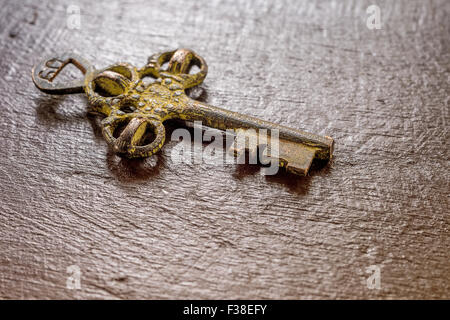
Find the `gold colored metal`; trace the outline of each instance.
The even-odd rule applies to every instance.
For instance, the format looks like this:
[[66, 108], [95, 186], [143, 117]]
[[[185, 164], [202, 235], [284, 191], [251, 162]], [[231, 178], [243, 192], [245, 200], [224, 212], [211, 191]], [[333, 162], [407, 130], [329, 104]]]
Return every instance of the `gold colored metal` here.
[[[165, 141], [165, 133], [164, 120], [177, 119], [188, 121], [201, 121], [207, 126], [223, 130], [235, 129], [237, 134], [242, 133], [246, 134], [248, 129], [279, 129], [279, 165], [296, 174], [306, 175], [314, 157], [328, 161], [332, 156], [334, 140], [330, 137], [320, 136], [205, 104], [189, 98], [184, 91], [202, 83], [206, 76], [208, 68], [204, 59], [189, 49], [179, 49], [174, 51], [152, 55], [145, 66], [139, 69], [127, 63], [119, 63], [97, 71], [88, 61], [73, 53], [67, 53], [60, 57], [54, 57], [44, 60], [33, 68], [32, 77], [35, 84], [42, 91], [52, 94], [61, 94], [85, 92], [93, 109], [106, 116], [102, 123], [102, 132], [107, 142], [115, 152], [131, 158], [149, 156], [160, 150]], [[71, 62], [84, 73], [84, 79], [61, 85], [53, 81], [61, 70]], [[189, 74], [189, 69], [195, 64], [201, 69], [196, 74]], [[118, 136], [115, 133], [118, 128], [124, 128]], [[153, 78], [154, 83], [147, 83], [146, 78]], [[161, 67], [167, 62], [169, 67], [165, 70]], [[154, 137], [152, 141], [147, 141], [150, 135]]]

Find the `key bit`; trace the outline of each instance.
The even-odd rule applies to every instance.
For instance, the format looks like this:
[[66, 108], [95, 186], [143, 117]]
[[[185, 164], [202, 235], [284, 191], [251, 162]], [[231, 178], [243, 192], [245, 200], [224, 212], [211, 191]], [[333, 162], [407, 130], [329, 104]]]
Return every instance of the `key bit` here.
[[[254, 157], [260, 151], [261, 162], [276, 161], [278, 165], [295, 174], [306, 175], [314, 158], [329, 160], [332, 156], [334, 142], [332, 138], [313, 134], [205, 104], [190, 98], [186, 95], [185, 90], [201, 84], [206, 76], [208, 69], [205, 59], [188, 49], [179, 49], [150, 56], [146, 65], [139, 69], [127, 63], [118, 63], [100, 70], [95, 69], [87, 60], [74, 53], [67, 53], [60, 56], [46, 58], [33, 68], [32, 75], [33, 82], [40, 90], [50, 94], [86, 93], [92, 110], [105, 116], [102, 122], [102, 133], [107, 142], [116, 153], [130, 158], [150, 156], [161, 149], [165, 141], [165, 128], [163, 123], [167, 120], [176, 119], [189, 122], [200, 121], [207, 126], [222, 130], [235, 130], [236, 141], [246, 138], [256, 142], [233, 146], [230, 151], [239, 156], [246, 151]], [[73, 64], [84, 74], [84, 78], [66, 83], [54, 81], [63, 68], [69, 64]], [[196, 74], [190, 74], [189, 70], [194, 64], [200, 68]], [[154, 78], [154, 82], [149, 84], [144, 80], [148, 77]], [[262, 134], [263, 130], [271, 131], [269, 135]], [[168, 61], [167, 69], [161, 67]]]
[[[242, 157], [246, 151], [249, 155], [249, 157], [255, 159], [260, 152], [260, 163], [267, 164], [271, 161], [276, 161], [280, 167], [284, 167], [289, 172], [299, 175], [306, 175], [308, 172], [316, 153], [319, 149], [302, 143], [290, 141], [286, 139], [279, 139], [277, 138], [275, 143], [265, 133], [262, 137], [256, 130], [250, 129], [238, 129], [236, 132], [236, 136], [234, 144], [230, 147], [229, 152], [238, 157]], [[276, 151], [272, 148], [276, 142]]]
[[317, 150], [311, 147], [294, 142], [283, 139], [279, 139], [279, 147], [278, 156], [271, 156], [270, 146], [264, 150], [263, 156], [267, 157], [279, 162], [279, 167], [285, 167], [287, 171], [295, 174], [302, 175], [306, 175], [308, 172], [314, 158], [316, 154]]

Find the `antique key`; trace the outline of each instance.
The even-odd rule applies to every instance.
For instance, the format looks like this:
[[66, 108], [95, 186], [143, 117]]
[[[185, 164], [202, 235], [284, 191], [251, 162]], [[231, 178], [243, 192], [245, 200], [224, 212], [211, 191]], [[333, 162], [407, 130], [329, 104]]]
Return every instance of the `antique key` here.
[[[248, 152], [255, 152], [256, 148], [265, 148], [263, 154], [267, 157], [277, 161], [280, 167], [285, 167], [287, 171], [301, 175], [306, 175], [314, 158], [327, 160], [332, 157], [334, 141], [331, 137], [317, 135], [294, 129], [206, 104], [192, 99], [186, 95], [185, 90], [201, 84], [207, 75], [207, 65], [204, 59], [189, 49], [179, 49], [174, 51], [157, 54], [150, 56], [146, 65], [139, 69], [127, 63], [118, 63], [98, 71], [85, 59], [74, 53], [67, 53], [59, 57], [52, 57], [44, 60], [33, 68], [32, 79], [39, 89], [50, 94], [86, 93], [93, 110], [106, 116], [101, 122], [103, 136], [115, 152], [130, 158], [150, 156], [160, 150], [165, 141], [165, 132], [164, 121], [171, 119], [190, 121], [202, 121], [206, 126], [222, 130], [235, 129], [236, 139], [241, 135], [257, 135], [257, 145], [244, 145]], [[70, 62], [84, 73], [84, 79], [65, 83], [53, 82], [60, 71]], [[268, 148], [270, 137], [262, 139], [257, 130], [277, 130], [279, 139], [278, 144], [278, 152], [271, 152]], [[199, 66], [199, 72], [190, 75], [189, 70], [194, 65]], [[157, 80], [149, 84], [144, 80], [148, 76]], [[153, 141], [148, 141], [149, 132], [154, 137]], [[234, 147], [233, 152], [238, 153], [242, 151]], [[161, 67], [168, 62], [167, 70]], [[117, 135], [117, 128], [124, 129]]]

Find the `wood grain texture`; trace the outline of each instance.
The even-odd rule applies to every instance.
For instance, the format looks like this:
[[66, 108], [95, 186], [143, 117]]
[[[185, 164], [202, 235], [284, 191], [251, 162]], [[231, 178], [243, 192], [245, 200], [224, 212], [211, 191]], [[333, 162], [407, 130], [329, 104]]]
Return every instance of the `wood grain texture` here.
[[[89, 1], [29, 1], [6, 1], [0, 8], [0, 96], [2, 111], [0, 133], [0, 298], [51, 299], [234, 298], [303, 299], [450, 298], [449, 177], [450, 1], [376, 1], [381, 10], [382, 30], [368, 30], [366, 8], [375, 1], [152, 1], [103, 2]], [[302, 178], [281, 173], [270, 178], [259, 175], [259, 167], [241, 165], [175, 164], [170, 154], [176, 143], [168, 142], [159, 155], [145, 161], [124, 161], [109, 152], [94, 119], [86, 115], [86, 98], [82, 95], [53, 97], [36, 90], [31, 80], [31, 68], [41, 57], [74, 48], [99, 68], [121, 60], [142, 66], [151, 53], [181, 47], [190, 47], [208, 60], [209, 74], [202, 86], [204, 102], [336, 138], [335, 158], [329, 165]], [[78, 265], [81, 271], [81, 290], [71, 290], [66, 288], [67, 266]], [[368, 290], [366, 268], [373, 264], [381, 267], [381, 290]], [[81, 29], [67, 28], [67, 6], [76, 5], [81, 9]]]

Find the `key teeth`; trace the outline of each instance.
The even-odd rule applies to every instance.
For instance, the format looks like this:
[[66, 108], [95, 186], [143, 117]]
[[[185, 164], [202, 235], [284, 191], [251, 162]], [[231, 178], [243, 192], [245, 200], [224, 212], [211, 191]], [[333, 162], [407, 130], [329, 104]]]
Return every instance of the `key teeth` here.
[[282, 139], [280, 139], [279, 142], [278, 156], [272, 156], [271, 151], [269, 145], [263, 153], [263, 157], [267, 159], [278, 160], [278, 165], [285, 168], [287, 172], [303, 176], [307, 175], [311, 165], [316, 153], [316, 149]]
[[[260, 139], [257, 133], [253, 133], [245, 129], [236, 130], [236, 137], [233, 145], [230, 147], [229, 152], [238, 157], [242, 157], [246, 150], [248, 151], [250, 156], [257, 156], [258, 149], [265, 148], [261, 153], [261, 157], [260, 162], [264, 165], [271, 165], [276, 160], [278, 167], [284, 167], [286, 171], [294, 174], [303, 176], [307, 175], [313, 160], [316, 155], [317, 149], [300, 143], [298, 143], [283, 139], [276, 140], [272, 143], [268, 137]], [[239, 135], [243, 135], [254, 139], [252, 145], [246, 140], [245, 145], [239, 145], [239, 139], [243, 138]], [[270, 148], [275, 148], [274, 153]], [[255, 134], [257, 139], [255, 141]]]

